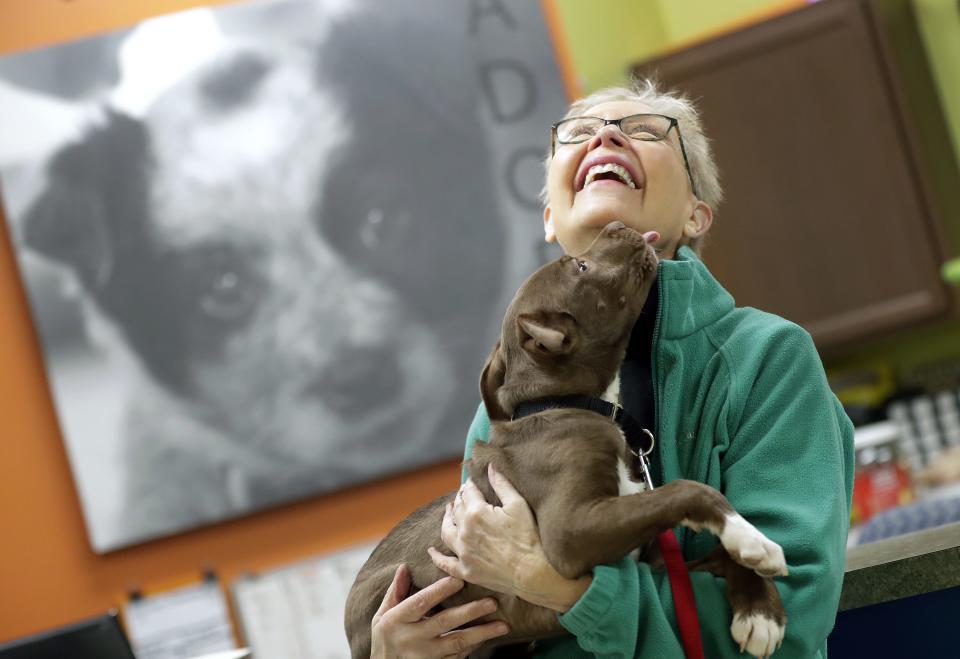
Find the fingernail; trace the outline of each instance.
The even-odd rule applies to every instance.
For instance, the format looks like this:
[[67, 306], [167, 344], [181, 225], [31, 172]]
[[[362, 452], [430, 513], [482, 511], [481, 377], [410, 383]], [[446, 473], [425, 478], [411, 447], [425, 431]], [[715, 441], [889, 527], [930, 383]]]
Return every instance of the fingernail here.
[[507, 624], [503, 623], [499, 623], [495, 626], [495, 630], [498, 635], [504, 635], [509, 632], [509, 628]]
[[494, 466], [493, 463], [489, 463], [488, 466], [488, 474], [490, 478], [497, 478], [499, 477], [499, 473]]
[[497, 601], [494, 599], [487, 599], [484, 604], [484, 610], [488, 612], [492, 612], [496, 610], [498, 605]]

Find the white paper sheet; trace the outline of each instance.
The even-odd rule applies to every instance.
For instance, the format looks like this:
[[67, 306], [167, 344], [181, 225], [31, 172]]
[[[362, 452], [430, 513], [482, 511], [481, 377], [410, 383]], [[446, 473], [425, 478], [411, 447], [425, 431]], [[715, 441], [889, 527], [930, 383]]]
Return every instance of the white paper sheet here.
[[191, 659], [249, 659], [251, 656], [249, 648], [243, 648], [241, 649], [231, 650], [209, 654], [205, 654], [200, 656], [194, 657]]
[[132, 600], [124, 608], [124, 622], [127, 633], [138, 659], [186, 659], [199, 655], [236, 648], [224, 593], [216, 581], [208, 581], [198, 584]]
[[232, 590], [245, 642], [251, 648], [254, 658], [315, 659], [346, 659], [350, 656], [343, 626], [343, 614], [347, 595], [357, 573], [375, 546], [371, 543], [340, 552], [321, 556], [273, 571], [240, 579], [233, 584]]
[[191, 657], [191, 659], [250, 659], [250, 648], [239, 648], [235, 650], [228, 650], [225, 652], [215, 652], [212, 654], [205, 654], [195, 657]]

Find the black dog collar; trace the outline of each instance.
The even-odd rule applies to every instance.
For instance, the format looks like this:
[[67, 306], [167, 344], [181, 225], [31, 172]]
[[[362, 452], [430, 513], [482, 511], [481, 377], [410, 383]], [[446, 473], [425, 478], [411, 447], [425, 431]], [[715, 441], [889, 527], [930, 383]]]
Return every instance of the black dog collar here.
[[653, 433], [646, 429], [619, 405], [598, 398], [578, 395], [549, 397], [521, 403], [516, 406], [513, 417], [514, 420], [552, 409], [575, 408], [594, 412], [608, 418], [619, 426], [622, 431], [631, 450], [641, 456], [646, 456], [652, 451], [654, 443]]

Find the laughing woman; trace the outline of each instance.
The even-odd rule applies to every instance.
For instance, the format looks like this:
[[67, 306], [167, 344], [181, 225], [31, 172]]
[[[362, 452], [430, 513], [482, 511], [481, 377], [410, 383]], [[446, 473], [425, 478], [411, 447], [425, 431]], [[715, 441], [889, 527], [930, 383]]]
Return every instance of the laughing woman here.
[[[716, 166], [694, 105], [645, 81], [629, 89], [605, 89], [572, 104], [565, 118], [554, 126], [544, 195], [544, 238], [573, 256], [583, 252], [607, 223], [617, 220], [640, 232], [658, 231], [659, 276], [632, 334], [621, 376], [621, 397], [624, 408], [658, 437], [652, 463], [655, 484], [690, 478], [720, 489], [737, 511], [784, 550], [791, 574], [775, 582], [789, 617], [778, 658], [826, 657], [826, 639], [833, 625], [841, 589], [853, 474], [853, 428], [826, 382], [823, 368], [809, 335], [795, 324], [754, 309], [738, 307], [697, 256], [722, 195]], [[492, 480], [504, 506], [492, 507], [468, 480], [443, 524], [443, 539], [456, 558], [431, 553], [437, 566], [451, 575], [406, 600], [405, 572], [400, 569], [373, 625], [373, 657], [464, 657], [478, 644], [503, 632], [493, 623], [451, 631], [420, 615], [459, 588], [461, 578], [554, 610], [570, 636], [536, 644], [538, 657], [683, 657], [667, 574], [629, 556], [573, 581], [563, 578], [546, 560], [531, 510], [503, 477]], [[724, 595], [724, 581], [707, 572], [692, 573], [705, 655], [711, 658], [741, 656], [730, 632], [733, 615]], [[679, 536], [684, 557], [691, 561], [708, 555], [718, 543], [714, 535], [683, 529]], [[775, 651], [781, 631], [759, 625], [750, 632], [746, 650], [758, 657]], [[444, 619], [462, 625], [489, 612], [490, 602], [482, 601], [449, 610]], [[477, 441], [487, 441], [490, 424], [482, 404], [466, 438], [466, 459]], [[465, 524], [476, 532], [461, 534]]]

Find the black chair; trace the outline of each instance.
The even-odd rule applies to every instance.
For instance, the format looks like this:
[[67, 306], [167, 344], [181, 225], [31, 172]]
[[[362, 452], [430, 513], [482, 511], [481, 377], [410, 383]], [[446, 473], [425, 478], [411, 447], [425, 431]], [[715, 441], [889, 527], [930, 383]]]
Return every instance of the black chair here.
[[0, 645], [0, 659], [135, 659], [135, 655], [120, 625], [115, 611], [110, 611], [100, 616], [19, 639]]

